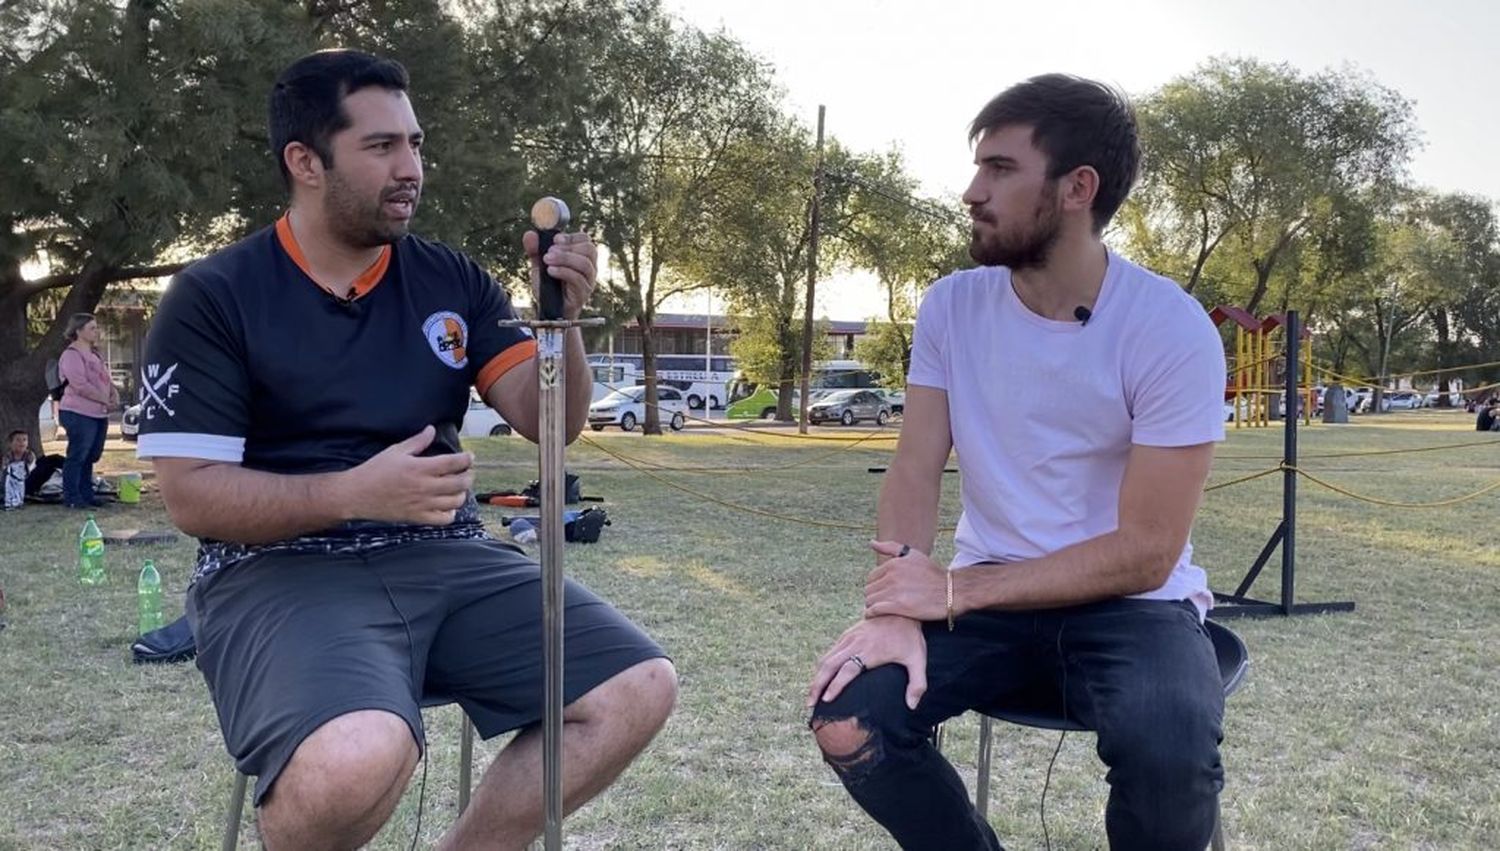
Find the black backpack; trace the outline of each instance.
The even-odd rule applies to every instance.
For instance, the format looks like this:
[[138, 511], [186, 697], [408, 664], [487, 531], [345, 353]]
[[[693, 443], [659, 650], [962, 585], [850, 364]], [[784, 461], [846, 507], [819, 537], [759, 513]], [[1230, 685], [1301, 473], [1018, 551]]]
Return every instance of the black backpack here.
[[61, 401], [68, 382], [60, 376], [59, 363], [59, 358], [51, 358], [45, 366], [45, 375], [49, 396], [54, 401]]

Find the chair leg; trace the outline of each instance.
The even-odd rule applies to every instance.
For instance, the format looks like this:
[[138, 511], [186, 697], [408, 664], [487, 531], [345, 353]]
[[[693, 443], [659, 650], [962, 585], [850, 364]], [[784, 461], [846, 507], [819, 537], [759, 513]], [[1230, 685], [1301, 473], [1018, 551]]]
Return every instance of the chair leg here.
[[229, 804], [224, 833], [221, 847], [222, 851], [235, 851], [237, 844], [247, 786], [248, 776], [236, 770], [234, 786]]
[[978, 751], [976, 762], [976, 781], [975, 804], [981, 819], [987, 820], [990, 772], [991, 768], [992, 731], [993, 721], [989, 716], [981, 714]]
[[459, 777], [459, 813], [461, 814], [466, 810], [470, 799], [472, 774], [472, 760], [474, 729], [471, 721], [465, 713], [461, 713], [461, 739]]
[[1225, 851], [1226, 848], [1223, 830], [1223, 821], [1221, 807], [1218, 799], [1216, 797], [1215, 808], [1214, 829], [1211, 841], [1211, 845], [1212, 851]]

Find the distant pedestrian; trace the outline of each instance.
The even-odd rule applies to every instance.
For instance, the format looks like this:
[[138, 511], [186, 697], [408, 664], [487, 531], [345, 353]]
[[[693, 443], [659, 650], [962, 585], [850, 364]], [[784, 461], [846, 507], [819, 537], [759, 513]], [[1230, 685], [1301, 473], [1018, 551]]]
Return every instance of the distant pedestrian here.
[[118, 392], [111, 382], [108, 366], [95, 349], [102, 333], [93, 314], [79, 313], [70, 317], [65, 335], [69, 342], [58, 361], [60, 376], [67, 381], [59, 407], [59, 419], [67, 434], [66, 460], [63, 469], [63, 501], [70, 508], [89, 508], [103, 505], [105, 501], [95, 496], [93, 484], [93, 466], [101, 457], [108, 425], [108, 412], [119, 404]]

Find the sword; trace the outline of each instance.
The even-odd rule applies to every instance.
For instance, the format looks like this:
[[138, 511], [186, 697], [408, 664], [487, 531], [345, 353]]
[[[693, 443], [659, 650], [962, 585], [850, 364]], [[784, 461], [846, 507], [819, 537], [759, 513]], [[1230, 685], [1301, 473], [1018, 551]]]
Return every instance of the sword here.
[[179, 364], [175, 363], [166, 370], [155, 383], [150, 382], [143, 368], [142, 372], [143, 384], [149, 396], [170, 416], [175, 417], [175, 412], [167, 405], [162, 397], [157, 392], [169, 381]]
[[[544, 710], [543, 715], [544, 848], [548, 851], [561, 851], [563, 813], [561, 740], [563, 704], [563, 552], [564, 536], [563, 505], [566, 402], [564, 356], [564, 336], [570, 327], [604, 324], [602, 318], [563, 320], [563, 287], [541, 264], [537, 320], [509, 320], [501, 322], [502, 327], [531, 326], [537, 339], [539, 406], [540, 529], [543, 611]], [[547, 197], [533, 205], [530, 215], [539, 235], [538, 256], [545, 256], [556, 235], [570, 222], [569, 209], [560, 199]]]

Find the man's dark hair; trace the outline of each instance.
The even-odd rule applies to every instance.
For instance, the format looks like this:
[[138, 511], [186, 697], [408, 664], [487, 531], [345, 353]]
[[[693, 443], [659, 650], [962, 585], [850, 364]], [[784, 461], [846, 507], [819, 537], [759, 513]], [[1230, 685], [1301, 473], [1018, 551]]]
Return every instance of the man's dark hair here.
[[17, 435], [29, 436], [28, 432], [22, 429], [16, 429], [9, 432], [6, 441], [7, 446]]
[[320, 158], [325, 168], [333, 168], [331, 136], [351, 124], [342, 106], [343, 97], [373, 85], [395, 91], [406, 91], [409, 84], [408, 74], [400, 63], [355, 50], [328, 50], [312, 53], [298, 60], [281, 73], [269, 96], [268, 125], [271, 148], [284, 181], [291, 187], [291, 177], [284, 159], [284, 150], [289, 143], [299, 142], [311, 148]]
[[1134, 110], [1123, 93], [1105, 84], [1067, 74], [1050, 74], [1033, 77], [1002, 92], [983, 107], [970, 126], [971, 145], [985, 132], [1009, 126], [1032, 126], [1032, 143], [1048, 158], [1048, 179], [1055, 179], [1079, 167], [1089, 165], [1099, 174], [1099, 184], [1092, 208], [1095, 232], [1101, 232], [1130, 192], [1139, 172], [1140, 154]]

